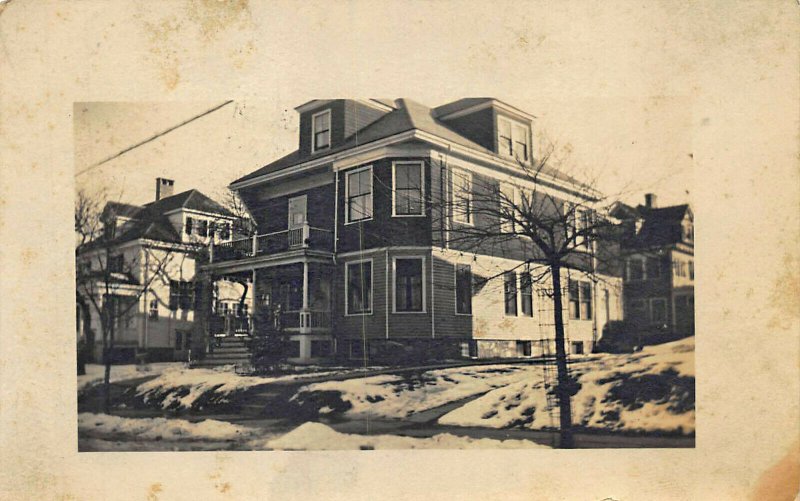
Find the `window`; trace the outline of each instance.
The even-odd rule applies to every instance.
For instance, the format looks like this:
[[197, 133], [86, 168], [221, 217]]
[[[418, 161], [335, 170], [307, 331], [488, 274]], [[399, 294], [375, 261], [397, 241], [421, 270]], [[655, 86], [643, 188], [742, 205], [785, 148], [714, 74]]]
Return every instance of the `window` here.
[[186, 217], [186, 222], [184, 228], [184, 230], [186, 235], [191, 235], [193, 230], [193, 218], [189, 217]]
[[577, 214], [577, 229], [579, 236], [576, 240], [577, 245], [583, 244], [588, 250], [591, 246], [591, 240], [590, 235], [592, 214], [590, 210], [579, 210]]
[[574, 281], [570, 281], [568, 286], [569, 296], [569, 305], [570, 319], [580, 319], [580, 295], [579, 286], [578, 282]]
[[569, 280], [569, 289], [570, 319], [581, 320], [590, 320], [593, 314], [592, 307], [592, 284], [589, 282]]
[[456, 302], [456, 313], [468, 315], [472, 313], [472, 275], [470, 265], [457, 264], [455, 267], [456, 278], [455, 276]]
[[584, 342], [582, 341], [573, 341], [572, 343], [571, 341], [572, 349], [572, 351], [571, 349], [573, 355], [580, 355], [584, 354]]
[[197, 223], [197, 233], [199, 236], [206, 237], [208, 234], [208, 221], [204, 220], [198, 220]]
[[627, 267], [627, 277], [629, 281], [640, 280], [644, 280], [644, 264], [642, 260], [636, 257], [628, 258]]
[[398, 162], [393, 164], [394, 197], [393, 214], [398, 216], [413, 215], [424, 215], [423, 198], [424, 194], [423, 183], [423, 162], [402, 163]]
[[694, 280], [695, 276], [694, 273], [694, 263], [691, 259], [688, 264], [689, 270], [689, 276], [690, 280]]
[[646, 273], [647, 279], [653, 279], [660, 278], [661, 274], [660, 265], [660, 259], [655, 257], [648, 257], [646, 263]]
[[154, 299], [149, 302], [149, 319], [158, 321], [159, 316], [158, 305], [158, 299]]
[[530, 357], [532, 354], [532, 341], [517, 341], [516, 344], [517, 355], [524, 357]]
[[655, 323], [662, 323], [666, 321], [666, 300], [662, 298], [655, 298], [650, 300], [650, 320]]
[[169, 307], [173, 312], [179, 308], [185, 310], [192, 309], [194, 301], [194, 282], [170, 280], [170, 298]]
[[421, 258], [396, 258], [394, 263], [395, 279], [395, 312], [424, 312], [423, 298], [424, 292], [424, 260]]
[[516, 273], [512, 272], [506, 272], [504, 276], [504, 287], [505, 309], [505, 314], [508, 316], [516, 316], [518, 312], [517, 309], [517, 292]]
[[347, 304], [346, 311], [348, 315], [365, 314], [370, 314], [372, 311], [372, 261], [361, 261], [363, 262], [348, 263], [346, 269]]
[[472, 174], [468, 172], [457, 170], [453, 170], [453, 177], [452, 185], [453, 193], [452, 197], [453, 205], [453, 219], [458, 222], [468, 224], [472, 224]]
[[210, 221], [208, 224], [208, 238], [209, 236], [212, 240], [213, 239], [217, 230], [217, 225], [214, 221]]
[[526, 125], [503, 118], [498, 118], [498, 151], [502, 155], [514, 158], [520, 161], [528, 161], [530, 156], [530, 129]]
[[373, 205], [372, 190], [372, 169], [370, 165], [369, 167], [346, 173], [346, 201], [347, 223], [370, 219], [372, 216]]
[[227, 316], [229, 312], [229, 304], [225, 302], [219, 301], [217, 303], [217, 314], [221, 316]]
[[331, 124], [331, 113], [329, 109], [312, 116], [312, 128], [313, 132], [312, 145], [312, 153], [322, 149], [330, 148]]
[[243, 303], [237, 302], [236, 305], [236, 316], [241, 317], [246, 317], [248, 314], [248, 305], [247, 303]]
[[533, 302], [532, 279], [530, 273], [526, 272], [520, 275], [520, 288], [521, 304], [522, 316], [533, 317]]
[[588, 320], [592, 318], [593, 311], [592, 310], [592, 284], [589, 282], [580, 282], [580, 318], [583, 320]]
[[124, 256], [120, 254], [121, 255], [111, 256], [108, 259], [108, 271], [112, 273], [122, 273], [124, 270]]

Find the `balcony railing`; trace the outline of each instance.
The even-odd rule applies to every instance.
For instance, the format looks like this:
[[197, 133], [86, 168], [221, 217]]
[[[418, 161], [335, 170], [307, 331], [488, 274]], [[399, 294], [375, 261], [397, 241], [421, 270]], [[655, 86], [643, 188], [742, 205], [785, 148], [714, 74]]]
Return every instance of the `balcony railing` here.
[[305, 224], [300, 227], [264, 234], [256, 235], [252, 237], [215, 244], [211, 243], [210, 252], [211, 262], [219, 262], [237, 260], [258, 256], [275, 254], [297, 249], [311, 249], [332, 252], [333, 248], [333, 231], [316, 227]]

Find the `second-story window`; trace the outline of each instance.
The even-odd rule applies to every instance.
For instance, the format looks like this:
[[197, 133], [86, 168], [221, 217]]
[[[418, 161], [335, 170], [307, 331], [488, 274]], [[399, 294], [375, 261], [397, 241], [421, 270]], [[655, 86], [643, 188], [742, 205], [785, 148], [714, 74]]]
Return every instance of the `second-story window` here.
[[124, 270], [124, 256], [120, 254], [115, 256], [110, 256], [108, 262], [108, 271], [111, 273], [122, 273]]
[[498, 136], [497, 140], [498, 144], [498, 152], [502, 155], [514, 158], [520, 161], [528, 161], [530, 156], [530, 137], [529, 128], [523, 124], [499, 117], [497, 126]]
[[452, 190], [453, 212], [453, 220], [462, 223], [469, 224], [473, 224], [472, 189], [472, 174], [468, 172], [454, 169], [453, 173]]
[[197, 223], [197, 234], [202, 237], [204, 237], [208, 236], [208, 221], [204, 220], [198, 220]]
[[346, 176], [346, 222], [350, 223], [372, 218], [373, 205], [372, 190], [372, 167], [368, 166], [354, 171], [348, 172]]
[[312, 153], [320, 150], [329, 148], [331, 140], [331, 113], [329, 109], [312, 116], [312, 128], [313, 132], [312, 145]]
[[184, 229], [185, 229], [185, 234], [187, 235], [191, 235], [193, 230], [193, 224], [194, 220], [190, 217], [186, 217], [186, 221]]
[[393, 210], [395, 216], [424, 215], [423, 190], [423, 162], [397, 162], [393, 164], [394, 169], [393, 173], [394, 185], [394, 205]]

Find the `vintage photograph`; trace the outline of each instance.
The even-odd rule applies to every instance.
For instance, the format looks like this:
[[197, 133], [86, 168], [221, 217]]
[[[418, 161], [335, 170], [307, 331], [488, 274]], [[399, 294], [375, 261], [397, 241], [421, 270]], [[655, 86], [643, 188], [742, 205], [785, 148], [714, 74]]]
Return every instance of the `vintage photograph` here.
[[78, 451], [303, 450], [587, 448], [692, 448], [695, 444], [695, 269], [690, 150], [677, 130], [668, 142], [656, 138], [675, 121], [674, 113], [656, 125], [613, 101], [539, 102], [524, 95], [513, 98], [455, 96], [439, 103], [407, 98], [311, 98], [304, 102], [233, 100], [214, 102], [76, 102], [73, 107], [75, 170], [75, 293]]

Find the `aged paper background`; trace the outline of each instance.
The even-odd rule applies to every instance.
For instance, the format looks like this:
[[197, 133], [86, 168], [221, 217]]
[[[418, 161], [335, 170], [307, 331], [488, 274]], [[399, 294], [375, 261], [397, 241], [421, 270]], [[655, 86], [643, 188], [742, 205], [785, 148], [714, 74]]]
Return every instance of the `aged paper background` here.
[[[56, 2], [13, 0], [0, 4], [0, 60], [2, 160], [0, 214], [0, 498], [5, 499], [509, 499], [791, 499], [798, 490], [799, 323], [800, 179], [798, 168], [798, 12], [797, 1], [739, 2], [552, 2], [279, 2], [184, 0], [165, 2]], [[537, 101], [583, 99], [635, 100], [655, 109], [677, 101], [688, 118], [686, 128], [673, 131], [691, 144], [697, 237], [697, 447], [693, 450], [477, 451], [401, 451], [278, 453], [76, 453], [72, 204], [74, 195], [72, 118], [73, 102], [269, 99], [289, 108], [314, 97], [409, 95], [434, 104], [450, 97], [488, 95]]]

